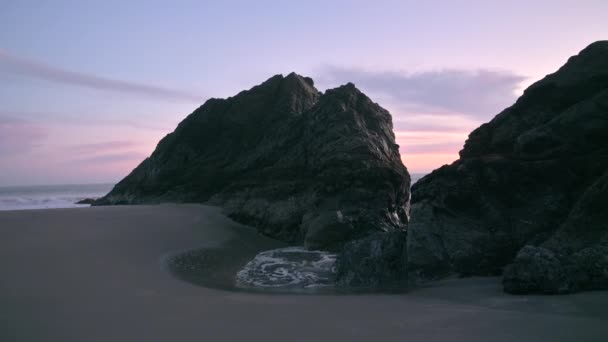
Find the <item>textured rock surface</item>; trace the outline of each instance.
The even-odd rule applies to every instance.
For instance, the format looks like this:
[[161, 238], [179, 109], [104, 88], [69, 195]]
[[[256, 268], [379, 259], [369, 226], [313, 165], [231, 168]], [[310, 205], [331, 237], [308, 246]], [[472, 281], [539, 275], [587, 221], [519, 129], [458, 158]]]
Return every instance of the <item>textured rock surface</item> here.
[[594, 43], [572, 58], [555, 73], [530, 86], [516, 103], [471, 133], [457, 161], [436, 170], [416, 183], [412, 190], [412, 215], [408, 233], [408, 268], [412, 277], [418, 279], [437, 278], [448, 274], [475, 275], [499, 275], [515, 258], [515, 263], [507, 268], [504, 282], [506, 291], [522, 293], [535, 292], [561, 293], [591, 288], [606, 288], [606, 234], [608, 230], [606, 181], [608, 166], [608, 41]]
[[583, 290], [608, 289], [608, 171], [588, 188], [578, 201], [561, 227], [546, 241], [537, 247], [527, 246], [520, 251], [512, 264], [505, 269], [503, 283], [505, 291], [513, 293], [539, 292], [546, 293], [565, 293]]
[[227, 99], [211, 99], [181, 122], [175, 131], [160, 141], [155, 151], [103, 198], [96, 204], [132, 204], [167, 201], [176, 202], [209, 202], [223, 206], [227, 214], [238, 221], [255, 226], [264, 234], [289, 242], [304, 242], [308, 248], [338, 250], [348, 241], [379, 231], [402, 231], [407, 223], [410, 177], [402, 163], [392, 129], [391, 115], [350, 84], [320, 94], [314, 87], [312, 80], [292, 73], [285, 77], [278, 75], [249, 90]]
[[365, 238], [348, 243], [336, 261], [337, 277], [339, 286], [354, 288], [391, 289], [398, 289], [407, 287], [407, 269], [406, 232], [394, 232], [392, 233], [376, 233]]
[[503, 279], [503, 285], [506, 292], [518, 294], [519, 293], [523, 294], [531, 292], [558, 293], [566, 293], [571, 291], [574, 286], [573, 279], [569, 276], [568, 271], [569, 266], [563, 263], [555, 253], [545, 248], [527, 245], [521, 249], [518, 253], [514, 264], [507, 266]]

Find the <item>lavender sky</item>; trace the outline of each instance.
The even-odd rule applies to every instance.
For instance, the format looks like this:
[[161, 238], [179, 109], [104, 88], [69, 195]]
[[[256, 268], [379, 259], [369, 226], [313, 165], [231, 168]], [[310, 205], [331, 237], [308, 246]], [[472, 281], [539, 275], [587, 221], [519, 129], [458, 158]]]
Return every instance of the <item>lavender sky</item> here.
[[117, 182], [153, 151], [158, 140], [173, 130], [179, 121], [210, 97], [226, 97], [253, 86], [276, 74], [294, 72], [314, 78], [321, 91], [350, 81], [391, 112], [404, 163], [412, 173], [423, 173], [455, 160], [469, 132], [514, 102], [526, 86], [556, 69], [591, 42], [608, 38], [608, 1], [328, 1], [58, 1], [0, 0], [0, 185], [59, 184]]

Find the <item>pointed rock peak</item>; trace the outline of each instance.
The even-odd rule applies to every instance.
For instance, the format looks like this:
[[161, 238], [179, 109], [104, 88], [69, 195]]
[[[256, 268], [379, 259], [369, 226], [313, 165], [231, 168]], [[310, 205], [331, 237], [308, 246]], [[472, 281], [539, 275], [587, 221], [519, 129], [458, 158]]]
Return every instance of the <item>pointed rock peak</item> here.
[[326, 90], [326, 94], [348, 94], [352, 93], [357, 94], [361, 94], [361, 92], [356, 87], [353, 83], [349, 82], [345, 84], [334, 88]]
[[293, 80], [298, 82], [302, 82], [307, 85], [311, 87], [314, 87], [314, 82], [312, 78], [299, 75], [294, 72], [292, 72], [286, 76], [285, 79], [288, 80]]
[[325, 92], [325, 96], [333, 98], [339, 98], [347, 102], [351, 102], [356, 99], [367, 99], [371, 104], [371, 100], [352, 83], [350, 82], [333, 89], [329, 89]]
[[276, 74], [263, 82], [251, 88], [250, 90], [261, 89], [273, 88], [278, 86], [284, 79], [283, 75], [281, 74]]
[[314, 86], [314, 82], [312, 78], [299, 75], [293, 72], [284, 77], [282, 74], [274, 75], [259, 85], [252, 88], [252, 89], [261, 89], [278, 88], [281, 94], [294, 93], [300, 93], [302, 92], [310, 94], [318, 94], [319, 92]]
[[378, 104], [374, 102], [364, 93], [359, 90], [353, 83], [349, 82], [336, 88], [328, 89], [321, 97], [319, 101], [320, 107], [325, 109], [329, 108], [333, 115], [337, 113], [352, 111], [350, 112], [356, 112], [359, 117], [363, 118], [367, 121], [368, 127], [378, 127], [383, 126], [381, 130], [392, 136], [392, 118], [389, 112]]
[[364, 95], [364, 93], [359, 90], [355, 85], [354, 83], [350, 82], [347, 83], [336, 88], [334, 90], [341, 93], [347, 93], [360, 95]]
[[277, 108], [287, 113], [299, 114], [313, 106], [318, 101], [320, 94], [318, 90], [314, 86], [314, 81], [310, 78], [301, 76], [295, 73], [291, 73], [285, 77], [282, 78], [277, 90], [276, 94]]
[[309, 94], [318, 94], [319, 92], [314, 86], [314, 81], [309, 77], [305, 77], [292, 72], [283, 79], [281, 88], [286, 92], [293, 92], [297, 93], [302, 91]]
[[260, 84], [255, 86], [248, 90], [241, 91], [237, 96], [243, 95], [248, 96], [256, 94], [264, 96], [268, 96], [274, 98], [278, 101], [283, 97], [295, 97], [306, 98], [306, 102], [316, 102], [319, 96], [319, 91], [314, 86], [314, 82], [311, 78], [302, 76], [293, 72], [285, 76], [279, 74], [272, 76]]
[[301, 88], [302, 87], [310, 89], [311, 87], [315, 92], [319, 92], [314, 88], [314, 82], [312, 78], [308, 77], [302, 76], [294, 72], [292, 72], [286, 76], [279, 74], [272, 76], [258, 86], [269, 86], [273, 85], [275, 86], [280, 84], [282, 88], [283, 87]]

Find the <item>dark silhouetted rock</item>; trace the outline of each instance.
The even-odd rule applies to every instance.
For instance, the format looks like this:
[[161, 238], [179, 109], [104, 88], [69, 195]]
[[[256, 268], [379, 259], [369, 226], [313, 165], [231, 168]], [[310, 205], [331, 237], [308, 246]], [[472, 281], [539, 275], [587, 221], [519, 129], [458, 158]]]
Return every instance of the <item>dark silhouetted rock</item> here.
[[506, 267], [503, 279], [503, 285], [506, 292], [517, 294], [524, 294], [532, 292], [555, 293], [566, 293], [572, 291], [574, 286], [573, 280], [568, 276], [567, 267], [552, 251], [542, 247], [531, 246], [527, 245], [520, 250], [517, 254], [515, 263]]
[[563, 293], [592, 288], [607, 288], [606, 236], [608, 231], [606, 180], [608, 167], [608, 41], [594, 43], [572, 58], [555, 73], [530, 86], [516, 103], [471, 133], [457, 161], [432, 172], [413, 186], [411, 220], [408, 230], [408, 268], [411, 278], [420, 280], [438, 278], [449, 274], [472, 275], [501, 275], [506, 265], [504, 281], [506, 291], [518, 293], [542, 292], [547, 293]]
[[96, 199], [90, 198], [87, 198], [80, 200], [75, 203], [76, 204], [83, 204], [81, 205], [87, 204], [91, 205], [91, 204], [95, 203]]
[[395, 142], [390, 114], [350, 84], [321, 93], [315, 89], [312, 80], [292, 73], [286, 77], [278, 75], [249, 90], [227, 99], [210, 99], [178, 125], [175, 131], [160, 141], [155, 151], [96, 204], [129, 204], [163, 202], [205, 202], [223, 206], [226, 214], [238, 221], [255, 226], [261, 233], [289, 242], [304, 242], [308, 248], [338, 251], [347, 241], [364, 237], [376, 231], [402, 231], [407, 223], [410, 177], [401, 161], [398, 146]]
[[530, 292], [553, 293], [565, 293], [585, 290], [608, 289], [608, 209], [608, 171], [584, 192], [564, 222], [560, 227], [549, 239], [537, 247], [529, 246], [524, 247], [517, 255], [513, 263], [505, 269], [503, 280], [505, 291], [512, 293], [526, 293]]
[[406, 232], [393, 232], [391, 233], [375, 233], [365, 238], [347, 243], [343, 251], [339, 256], [336, 263], [338, 285], [343, 287], [373, 289], [401, 289], [407, 287], [407, 271]]

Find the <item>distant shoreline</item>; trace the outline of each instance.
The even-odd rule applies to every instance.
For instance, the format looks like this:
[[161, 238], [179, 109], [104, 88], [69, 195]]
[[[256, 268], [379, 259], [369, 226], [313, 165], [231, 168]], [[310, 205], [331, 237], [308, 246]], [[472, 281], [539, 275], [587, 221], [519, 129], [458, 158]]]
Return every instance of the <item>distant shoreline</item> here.
[[63, 185], [23, 186], [0, 187], [0, 211], [15, 210], [25, 210], [48, 209], [69, 208], [88, 207], [88, 204], [83, 205], [75, 203], [87, 198], [97, 198], [102, 196], [111, 190], [114, 184], [107, 183], [105, 184]]

